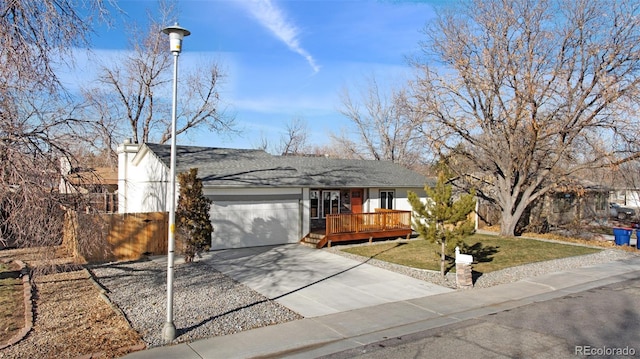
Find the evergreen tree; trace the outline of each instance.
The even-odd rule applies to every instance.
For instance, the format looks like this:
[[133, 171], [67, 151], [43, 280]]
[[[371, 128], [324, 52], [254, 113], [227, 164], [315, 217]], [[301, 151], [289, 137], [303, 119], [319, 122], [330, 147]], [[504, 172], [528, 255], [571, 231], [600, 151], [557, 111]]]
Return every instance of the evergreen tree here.
[[475, 209], [475, 193], [462, 194], [456, 201], [452, 196], [452, 186], [447, 183], [447, 177], [444, 171], [440, 171], [436, 185], [433, 187], [425, 186], [428, 199], [423, 203], [415, 192], [409, 192], [408, 199], [413, 209], [413, 216], [412, 220], [414, 227], [421, 237], [430, 241], [441, 245], [440, 262], [441, 275], [445, 275], [445, 264], [447, 254], [451, 254], [455, 246], [460, 239], [473, 233], [475, 227], [473, 221], [469, 219], [469, 214]]
[[211, 242], [211, 234], [213, 231], [209, 213], [211, 202], [208, 198], [204, 197], [202, 189], [202, 181], [197, 176], [197, 168], [191, 168], [190, 171], [178, 174], [178, 179], [180, 188], [179, 193], [178, 205], [176, 211], [177, 238], [183, 243], [185, 262], [192, 262], [196, 254], [198, 254], [209, 249]]

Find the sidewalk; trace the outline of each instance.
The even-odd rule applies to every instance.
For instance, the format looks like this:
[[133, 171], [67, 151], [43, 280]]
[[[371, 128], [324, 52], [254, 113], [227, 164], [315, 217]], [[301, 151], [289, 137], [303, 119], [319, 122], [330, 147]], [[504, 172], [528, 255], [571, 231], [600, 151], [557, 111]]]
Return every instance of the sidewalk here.
[[564, 271], [488, 288], [456, 291], [427, 297], [379, 305], [371, 307], [300, 320], [278, 325], [260, 328], [227, 336], [216, 337], [170, 346], [155, 348], [130, 354], [125, 357], [130, 359], [153, 358], [242, 358], [263, 357], [312, 358], [358, 347], [362, 345], [459, 322], [541, 301], [552, 299], [637, 277], [640, 270], [640, 257], [629, 260], [614, 262]]

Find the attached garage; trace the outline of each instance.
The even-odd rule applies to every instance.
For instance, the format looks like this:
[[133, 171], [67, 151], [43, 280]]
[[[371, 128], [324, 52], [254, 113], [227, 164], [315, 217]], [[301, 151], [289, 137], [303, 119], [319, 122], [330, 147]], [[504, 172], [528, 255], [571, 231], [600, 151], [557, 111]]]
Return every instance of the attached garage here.
[[302, 225], [302, 191], [298, 188], [234, 188], [204, 187], [205, 196], [211, 200], [210, 216], [214, 229], [212, 236], [212, 249], [220, 249], [250, 247], [291, 243], [297, 243], [304, 235]]
[[210, 215], [214, 230], [212, 237], [212, 249], [238, 248], [291, 243], [296, 243], [303, 237], [301, 225], [300, 200], [286, 199], [288, 200], [236, 201], [219, 201], [215, 200], [211, 207]]

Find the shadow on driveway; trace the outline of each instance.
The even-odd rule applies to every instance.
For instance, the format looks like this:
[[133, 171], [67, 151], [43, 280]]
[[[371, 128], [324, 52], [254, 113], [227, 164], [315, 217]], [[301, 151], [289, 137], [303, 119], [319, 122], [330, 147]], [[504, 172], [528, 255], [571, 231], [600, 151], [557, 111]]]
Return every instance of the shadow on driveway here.
[[306, 317], [314, 317], [387, 303], [429, 296], [451, 291], [451, 289], [439, 286], [403, 275], [327, 252], [296, 244], [274, 246], [221, 250], [207, 253], [204, 258], [210, 266], [271, 299]]

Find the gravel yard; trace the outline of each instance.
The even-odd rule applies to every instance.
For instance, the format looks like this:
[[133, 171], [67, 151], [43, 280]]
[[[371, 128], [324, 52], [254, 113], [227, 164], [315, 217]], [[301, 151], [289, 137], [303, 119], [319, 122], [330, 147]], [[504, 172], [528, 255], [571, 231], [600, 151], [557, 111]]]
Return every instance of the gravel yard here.
[[[177, 332], [175, 343], [192, 341], [197, 339], [234, 333], [259, 327], [282, 323], [302, 318], [300, 315], [267, 298], [245, 286], [223, 275], [208, 265], [206, 261], [175, 265], [174, 294], [174, 322]], [[90, 268], [96, 279], [106, 290], [106, 294], [124, 313], [134, 329], [139, 332], [150, 348], [164, 344], [161, 335], [166, 316], [166, 264], [148, 260], [144, 261], [95, 266]]]

